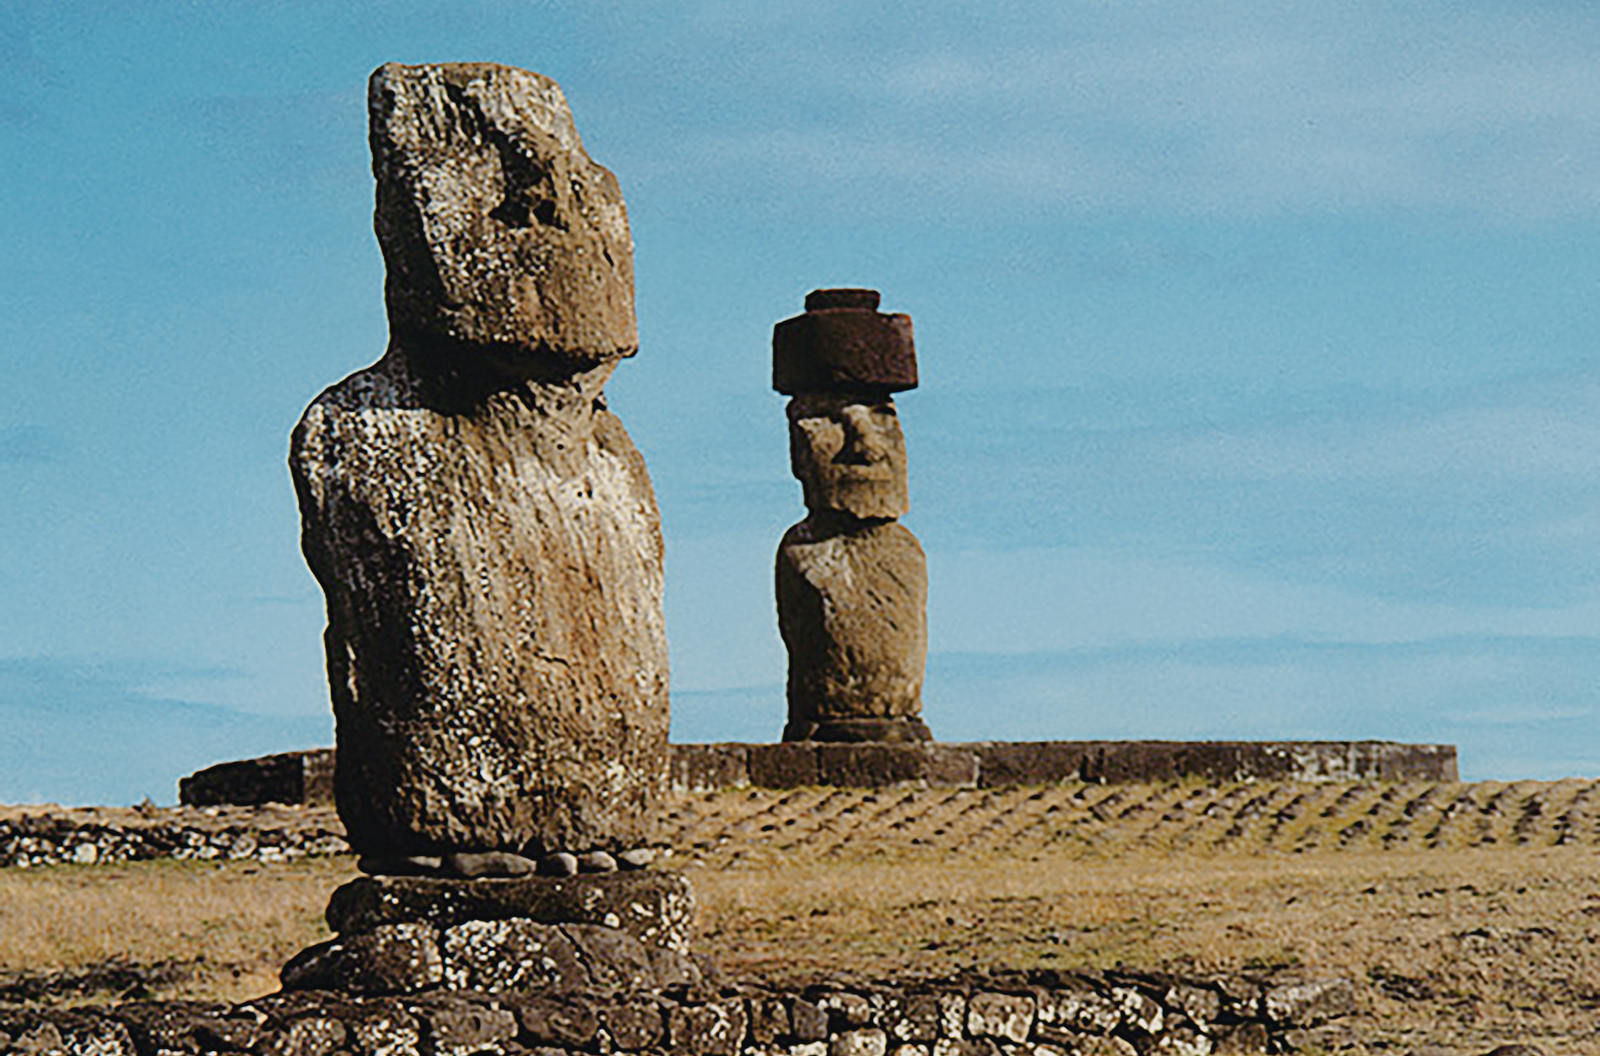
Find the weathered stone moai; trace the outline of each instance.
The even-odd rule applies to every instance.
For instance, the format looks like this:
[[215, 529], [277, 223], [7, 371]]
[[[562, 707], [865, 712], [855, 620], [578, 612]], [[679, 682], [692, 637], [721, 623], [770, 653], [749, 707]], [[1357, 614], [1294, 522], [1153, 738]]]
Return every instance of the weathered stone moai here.
[[896, 520], [909, 509], [905, 445], [892, 394], [916, 387], [917, 374], [910, 316], [877, 312], [880, 294], [865, 289], [824, 289], [807, 295], [804, 314], [776, 324], [773, 337], [773, 386], [791, 398], [788, 411], [792, 471], [801, 483], [808, 516], [785, 533], [776, 556], [776, 590], [780, 631], [789, 653], [786, 741], [911, 742], [932, 739], [920, 715], [926, 652], [926, 561], [916, 537]]
[[390, 344], [381, 360], [328, 389], [310, 405], [293, 434], [291, 464], [302, 516], [303, 549], [327, 601], [326, 659], [337, 726], [336, 801], [352, 845], [373, 872], [429, 871], [440, 857], [453, 875], [524, 870], [523, 856], [616, 851], [646, 844], [668, 773], [668, 664], [662, 605], [663, 557], [657, 507], [643, 461], [601, 392], [617, 361], [637, 351], [631, 234], [617, 180], [586, 155], [560, 87], [538, 74], [491, 64], [389, 65], [372, 74], [368, 100], [376, 196], [375, 228], [385, 261]]

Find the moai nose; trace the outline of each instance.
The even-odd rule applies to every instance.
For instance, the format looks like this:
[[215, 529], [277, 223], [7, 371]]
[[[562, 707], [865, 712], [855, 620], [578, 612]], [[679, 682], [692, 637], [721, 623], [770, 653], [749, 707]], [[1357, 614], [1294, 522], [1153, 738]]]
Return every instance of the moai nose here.
[[874, 425], [872, 410], [863, 406], [848, 406], [841, 411], [840, 420], [844, 435], [843, 443], [835, 462], [846, 464], [870, 464], [884, 459], [889, 453], [889, 447], [879, 429]]

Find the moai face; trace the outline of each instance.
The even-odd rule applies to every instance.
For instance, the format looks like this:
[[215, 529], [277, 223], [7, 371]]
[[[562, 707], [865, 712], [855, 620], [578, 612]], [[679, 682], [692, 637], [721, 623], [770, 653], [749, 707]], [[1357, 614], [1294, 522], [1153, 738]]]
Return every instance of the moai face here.
[[809, 393], [797, 396], [789, 403], [791, 470], [802, 483], [806, 507], [813, 513], [836, 510], [863, 519], [894, 519], [909, 511], [905, 441], [893, 401], [887, 397], [876, 398], [853, 395]]

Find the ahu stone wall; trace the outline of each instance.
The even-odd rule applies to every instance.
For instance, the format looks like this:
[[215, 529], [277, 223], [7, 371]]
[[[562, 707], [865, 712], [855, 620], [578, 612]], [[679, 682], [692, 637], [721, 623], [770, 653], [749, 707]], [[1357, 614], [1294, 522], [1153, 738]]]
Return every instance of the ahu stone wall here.
[[325, 991], [286, 991], [234, 1006], [194, 1002], [130, 1002], [111, 1007], [43, 1010], [0, 1006], [0, 1054], [83, 1056], [478, 1056], [597, 1054], [632, 1052], [712, 1056], [1118, 1056], [1285, 1052], [1335, 1043], [1342, 1033], [1338, 1020], [1358, 1010], [1357, 989], [1349, 980], [1288, 977], [1189, 979], [1157, 974], [1111, 971], [979, 977], [909, 984], [817, 985], [794, 991], [712, 983], [644, 990], [594, 988], [559, 992], [527, 990], [494, 993], [444, 989], [406, 996], [359, 996]]
[[[1456, 747], [1372, 741], [1328, 742], [1043, 741], [899, 744], [802, 742], [677, 744], [670, 746], [670, 788], [676, 794], [734, 788], [792, 788], [808, 786], [878, 788], [907, 783], [956, 788], [999, 788], [1068, 783], [1123, 784], [1195, 779], [1217, 784], [1245, 781], [1457, 781], [1458, 773]], [[180, 802], [194, 806], [277, 803], [318, 805], [332, 802], [333, 749], [319, 749], [218, 764], [181, 779]]]

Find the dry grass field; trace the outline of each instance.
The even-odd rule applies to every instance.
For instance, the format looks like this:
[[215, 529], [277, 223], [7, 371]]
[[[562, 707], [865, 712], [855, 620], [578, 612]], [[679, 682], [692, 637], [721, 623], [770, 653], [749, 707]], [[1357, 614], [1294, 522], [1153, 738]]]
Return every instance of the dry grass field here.
[[[701, 944], [730, 975], [781, 983], [950, 976], [961, 970], [1130, 966], [1203, 975], [1290, 969], [1359, 981], [1364, 1010], [1347, 1025], [1366, 1051], [1479, 1053], [1511, 1040], [1533, 1041], [1549, 1053], [1600, 1053], [1600, 782], [1507, 784], [1070, 786], [999, 791], [883, 790], [732, 791], [681, 798], [666, 817], [669, 866], [691, 875], [701, 900]], [[244, 998], [275, 988], [275, 968], [300, 947], [325, 936], [319, 914], [331, 889], [354, 873], [348, 858], [281, 865], [167, 862], [0, 871], [0, 982], [53, 972], [82, 973], [109, 960], [170, 967], [145, 984], [159, 994]], [[79, 999], [109, 998], [89, 985]]]

